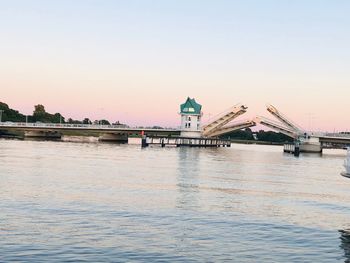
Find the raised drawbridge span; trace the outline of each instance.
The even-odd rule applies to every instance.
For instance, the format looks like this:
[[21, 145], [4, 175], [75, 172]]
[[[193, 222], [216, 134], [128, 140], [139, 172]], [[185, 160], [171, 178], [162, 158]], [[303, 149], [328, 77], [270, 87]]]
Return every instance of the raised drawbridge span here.
[[254, 126], [257, 124], [252, 120], [248, 120], [236, 122], [232, 122], [233, 120], [247, 112], [248, 107], [242, 104], [239, 104], [232, 107], [224, 113], [220, 114], [219, 116], [215, 118], [207, 124], [202, 127], [202, 135], [205, 137], [216, 137], [238, 130]]
[[308, 132], [292, 121], [288, 118], [275, 107], [271, 105], [267, 105], [266, 110], [277, 119], [277, 122], [269, 119], [265, 117], [261, 116], [256, 117], [254, 121], [265, 126], [274, 130], [282, 133], [294, 139], [295, 142], [300, 143], [300, 152], [322, 152], [323, 146], [326, 144], [350, 144], [350, 135], [346, 136], [339, 134], [315, 133]]

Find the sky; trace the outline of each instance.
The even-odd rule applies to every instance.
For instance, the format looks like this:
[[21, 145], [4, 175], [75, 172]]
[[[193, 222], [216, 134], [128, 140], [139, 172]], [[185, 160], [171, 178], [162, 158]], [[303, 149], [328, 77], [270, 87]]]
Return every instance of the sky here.
[[344, 0], [144, 0], [77, 0], [73, 1], [19, 0], [0, 0], [0, 100], [26, 114], [31, 114], [35, 104], [43, 104], [49, 113], [61, 112], [66, 118], [82, 119], [88, 117], [93, 120], [104, 117], [113, 122], [118, 120], [131, 126], [156, 125], [175, 127], [180, 125], [179, 106], [189, 95], [203, 105], [204, 121], [238, 103], [248, 105], [248, 112], [240, 120], [252, 118], [257, 115], [270, 116], [264, 106], [270, 102], [296, 123], [308, 130], [321, 131], [350, 131], [350, 1]]

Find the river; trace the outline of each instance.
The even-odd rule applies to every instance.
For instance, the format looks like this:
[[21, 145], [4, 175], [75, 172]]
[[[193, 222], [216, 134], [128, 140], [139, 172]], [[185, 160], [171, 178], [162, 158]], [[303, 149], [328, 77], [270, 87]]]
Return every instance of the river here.
[[41, 141], [21, 141], [0, 139], [0, 262], [35, 262], [84, 262], [224, 262], [350, 262], [350, 212], [350, 179], [340, 176], [345, 150], [326, 150], [323, 155], [302, 155], [298, 158], [283, 152], [283, 147], [233, 144], [231, 148], [170, 148], [150, 147], [142, 150], [139, 145], [131, 144], [127, 145]]

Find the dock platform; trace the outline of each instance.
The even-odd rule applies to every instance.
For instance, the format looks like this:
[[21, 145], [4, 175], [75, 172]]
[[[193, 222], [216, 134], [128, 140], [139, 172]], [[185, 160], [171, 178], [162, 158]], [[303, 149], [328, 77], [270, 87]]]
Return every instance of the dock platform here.
[[177, 147], [231, 147], [231, 141], [226, 139], [212, 138], [201, 138], [179, 137], [168, 137], [148, 136], [144, 136], [142, 139], [142, 148], [149, 147], [147, 146], [154, 145], [158, 145], [162, 147], [170, 146]]
[[282, 150], [286, 153], [289, 153], [294, 155], [295, 156], [299, 156], [300, 152], [300, 145], [295, 143], [288, 143], [284, 144], [284, 150]]

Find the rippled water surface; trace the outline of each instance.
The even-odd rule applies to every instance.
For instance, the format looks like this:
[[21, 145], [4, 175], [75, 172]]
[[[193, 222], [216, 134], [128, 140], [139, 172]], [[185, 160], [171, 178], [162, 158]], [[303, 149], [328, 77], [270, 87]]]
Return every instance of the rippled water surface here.
[[206, 149], [184, 148], [149, 148], [141, 150], [139, 145], [121, 145], [90, 143], [49, 142], [0, 140], [0, 262], [80, 261], [99, 262], [149, 261], [214, 262], [226, 261], [241, 262], [346, 262], [350, 260], [350, 198], [350, 180], [340, 176], [345, 151], [327, 151], [322, 155], [303, 155], [298, 158], [282, 153], [282, 148], [274, 146], [234, 145], [230, 148]]

